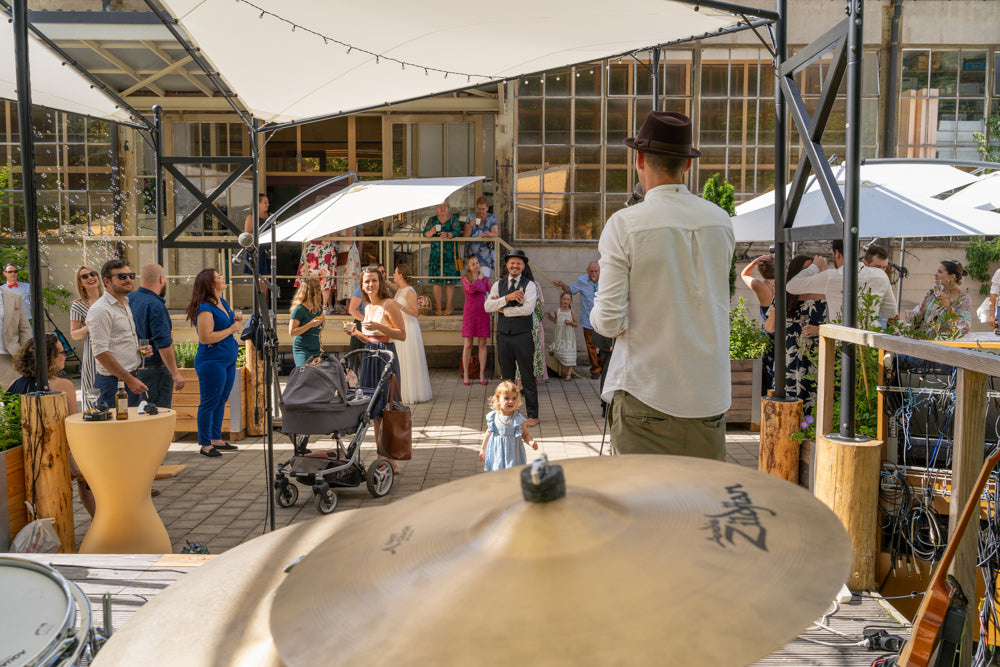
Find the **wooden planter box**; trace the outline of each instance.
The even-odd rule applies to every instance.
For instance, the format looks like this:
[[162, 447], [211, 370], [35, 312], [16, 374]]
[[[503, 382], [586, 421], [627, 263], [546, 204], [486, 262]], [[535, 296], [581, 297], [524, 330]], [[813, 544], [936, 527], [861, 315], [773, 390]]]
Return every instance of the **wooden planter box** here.
[[731, 370], [732, 402], [731, 408], [725, 413], [726, 423], [745, 423], [756, 424], [760, 422], [760, 403], [762, 376], [762, 359], [736, 360], [730, 359]]
[[[200, 400], [200, 387], [195, 368], [180, 368], [180, 372], [185, 379], [185, 385], [182, 390], [173, 392], [173, 408], [177, 413], [175, 433], [197, 432], [197, 410]], [[244, 437], [245, 425], [243, 394], [244, 380], [244, 368], [238, 368], [232, 391], [225, 408], [222, 430], [224, 439], [239, 440]]]
[[7, 502], [0, 517], [0, 551], [8, 551], [10, 543], [17, 534], [27, 523], [27, 512], [25, 504], [24, 445], [0, 452], [0, 498], [6, 497]]

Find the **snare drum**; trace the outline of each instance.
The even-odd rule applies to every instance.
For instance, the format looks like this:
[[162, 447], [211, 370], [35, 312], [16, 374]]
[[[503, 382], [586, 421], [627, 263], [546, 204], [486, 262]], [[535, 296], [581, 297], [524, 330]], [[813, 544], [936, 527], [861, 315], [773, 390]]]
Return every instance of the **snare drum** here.
[[53, 569], [43, 564], [18, 558], [0, 557], [0, 589], [3, 593], [0, 603], [0, 665], [7, 667], [23, 667], [39, 665], [65, 666], [78, 664], [83, 653], [91, 644], [91, 609], [87, 598], [78, 587]]

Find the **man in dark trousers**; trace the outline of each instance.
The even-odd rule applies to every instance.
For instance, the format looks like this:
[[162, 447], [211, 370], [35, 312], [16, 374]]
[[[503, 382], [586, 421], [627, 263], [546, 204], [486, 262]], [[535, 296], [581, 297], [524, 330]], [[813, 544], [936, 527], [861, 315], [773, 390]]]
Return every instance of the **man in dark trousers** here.
[[498, 313], [497, 324], [497, 355], [503, 379], [514, 381], [517, 369], [520, 373], [527, 416], [525, 425], [531, 427], [538, 424], [538, 399], [533, 367], [534, 346], [532, 336], [532, 316], [537, 298], [537, 291], [533, 281], [527, 276], [523, 275], [528, 265], [528, 258], [521, 249], [513, 249], [504, 258], [507, 275], [494, 282], [485, 304], [485, 311]]

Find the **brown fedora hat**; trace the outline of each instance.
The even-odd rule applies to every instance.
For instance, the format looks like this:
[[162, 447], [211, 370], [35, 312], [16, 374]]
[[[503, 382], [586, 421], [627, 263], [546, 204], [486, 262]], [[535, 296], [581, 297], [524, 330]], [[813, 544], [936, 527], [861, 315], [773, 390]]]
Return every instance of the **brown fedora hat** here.
[[670, 112], [650, 111], [635, 137], [625, 138], [624, 143], [631, 148], [647, 153], [677, 157], [700, 157], [702, 153], [692, 147], [692, 126], [690, 118], [677, 112]]

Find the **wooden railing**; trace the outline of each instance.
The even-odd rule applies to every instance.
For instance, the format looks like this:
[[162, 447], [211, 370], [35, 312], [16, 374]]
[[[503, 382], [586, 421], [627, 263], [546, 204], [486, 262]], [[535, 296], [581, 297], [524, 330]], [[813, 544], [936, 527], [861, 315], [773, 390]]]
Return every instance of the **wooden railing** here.
[[[952, 500], [949, 512], [949, 541], [966, 501], [973, 491], [980, 470], [984, 463], [987, 380], [990, 376], [1000, 376], [1000, 356], [937, 343], [883, 334], [831, 324], [820, 326], [817, 409], [816, 413], [817, 435], [833, 432], [832, 411], [834, 400], [834, 367], [837, 342], [851, 343], [955, 367], [957, 372], [952, 465]], [[975, 591], [978, 530], [968, 530], [962, 538], [951, 572], [968, 595]], [[871, 498], [870, 502], [877, 503], [877, 498]]]

